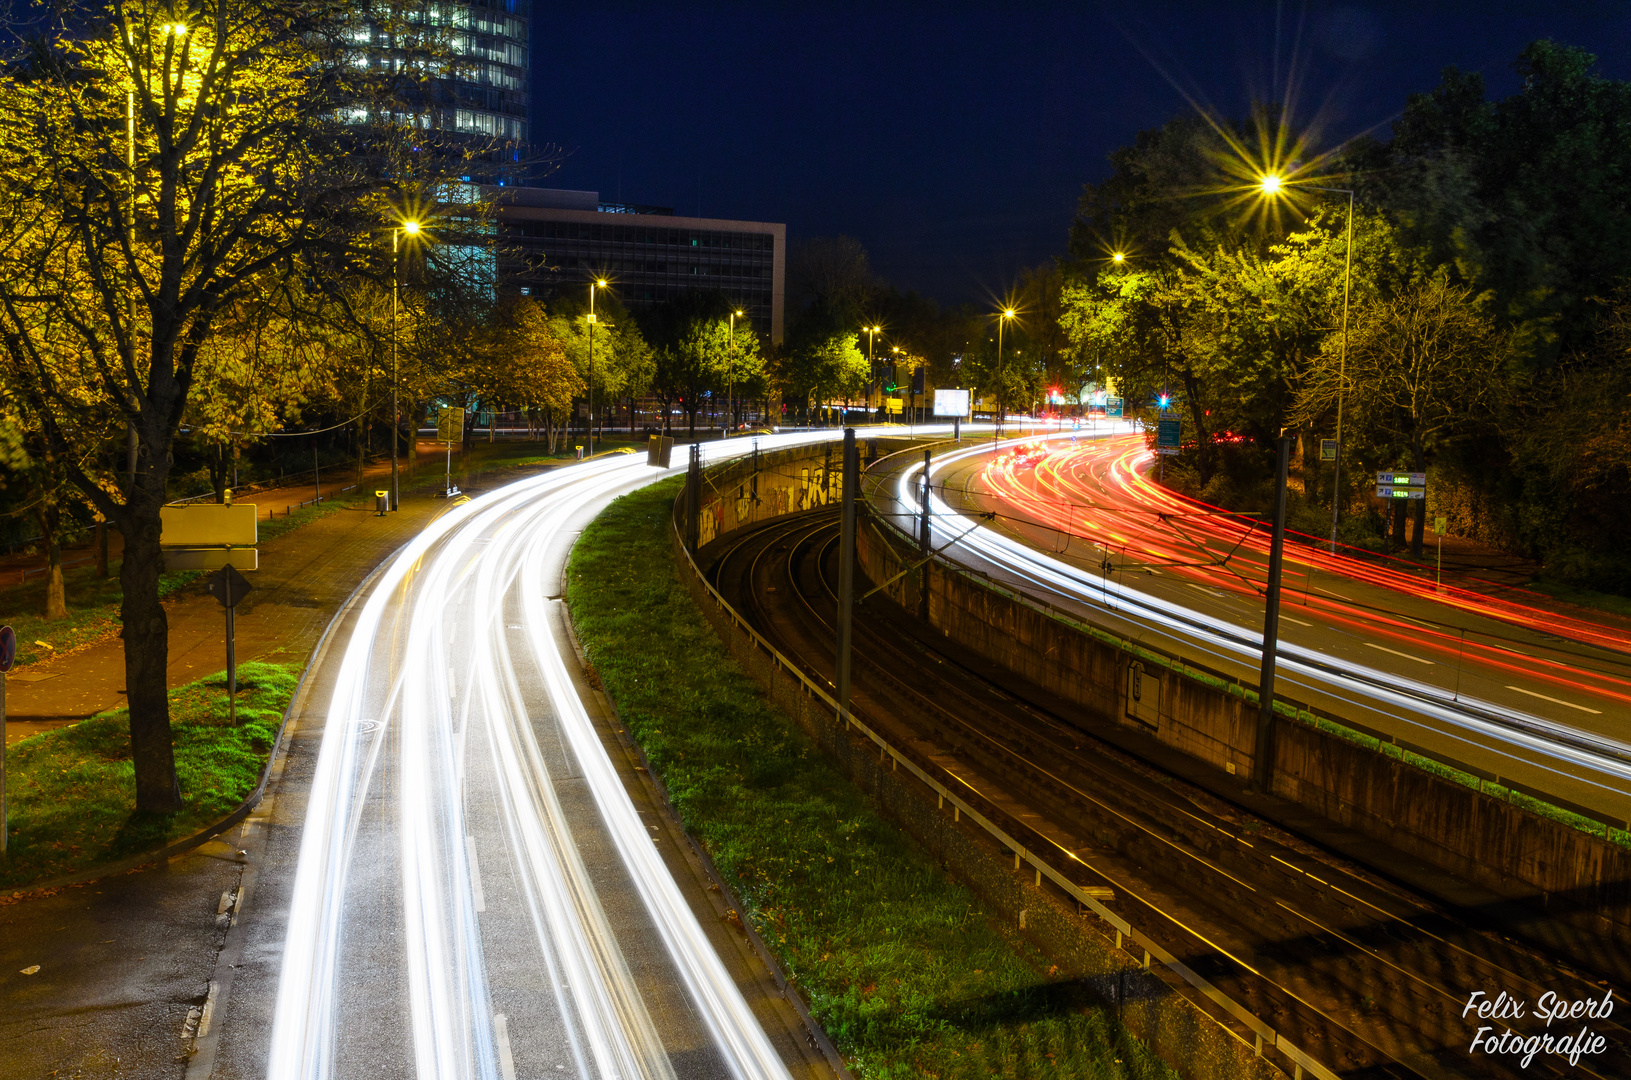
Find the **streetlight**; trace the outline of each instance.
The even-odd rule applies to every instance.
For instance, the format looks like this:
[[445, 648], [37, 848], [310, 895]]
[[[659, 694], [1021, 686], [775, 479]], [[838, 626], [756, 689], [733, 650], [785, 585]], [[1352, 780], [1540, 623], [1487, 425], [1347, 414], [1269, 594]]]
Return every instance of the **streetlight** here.
[[[1340, 505], [1340, 465], [1342, 425], [1344, 408], [1346, 347], [1348, 342], [1348, 328], [1355, 201], [1355, 190], [1303, 184], [1312, 190], [1349, 195], [1349, 203], [1346, 234], [1343, 317], [1339, 368], [1338, 403], [1335, 456], [1333, 460], [1333, 503], [1331, 520], [1330, 551], [1335, 554], [1337, 529]], [[1272, 197], [1282, 190], [1284, 179], [1276, 174], [1270, 173], [1261, 178], [1259, 186], [1263, 194]]]
[[1117, 251], [1112, 254], [1112, 261], [1117, 264], [1122, 264], [1126, 258], [1125, 252]]
[[1003, 329], [1007, 321], [1015, 317], [1015, 309], [1010, 307], [1003, 310], [999, 318], [999, 326], [998, 347], [996, 361], [996, 372], [998, 381], [999, 409], [998, 421], [994, 433], [994, 446], [1000, 441], [1001, 433], [1000, 425], [1003, 414], [1002, 404], [1005, 397], [1001, 381]]
[[736, 341], [734, 327], [736, 318], [743, 316], [744, 312], [738, 309], [732, 311], [730, 315], [730, 343], [731, 347], [727, 373], [728, 399], [727, 406], [730, 417], [730, 423], [733, 430], [735, 426], [734, 407], [734, 363], [736, 352]]
[[594, 334], [596, 320], [594, 309], [596, 290], [607, 287], [608, 282], [602, 277], [591, 282], [589, 291], [590, 309], [587, 319], [589, 330], [589, 351], [587, 393], [587, 446], [586, 457], [592, 456], [594, 423], [593, 408]]
[[420, 221], [408, 219], [392, 230], [392, 388], [391, 493], [390, 504], [393, 511], [399, 509], [399, 465], [398, 442], [400, 425], [398, 357], [399, 285], [398, 258], [401, 236], [418, 237], [421, 227]]

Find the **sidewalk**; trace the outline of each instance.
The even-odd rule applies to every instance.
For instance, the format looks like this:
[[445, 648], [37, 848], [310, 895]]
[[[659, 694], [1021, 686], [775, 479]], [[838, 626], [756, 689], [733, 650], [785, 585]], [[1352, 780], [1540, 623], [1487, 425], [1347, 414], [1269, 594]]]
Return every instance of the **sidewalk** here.
[[[333, 613], [364, 576], [448, 505], [431, 494], [441, 491], [440, 473], [429, 488], [403, 492], [400, 511], [381, 518], [374, 514], [372, 499], [330, 513], [260, 547], [260, 570], [246, 574], [255, 588], [236, 610], [237, 661], [269, 658], [305, 662]], [[65, 656], [39, 661], [8, 676], [6, 744], [77, 721], [123, 704], [125, 688], [123, 641], [115, 637]], [[170, 635], [168, 684], [175, 687], [226, 667], [224, 611], [200, 583], [194, 583], [166, 604]], [[490, 487], [502, 481], [505, 470], [474, 474], [475, 487]], [[294, 489], [263, 493], [268, 498], [286, 498]], [[284, 503], [259, 503], [254, 497], [245, 500], [284, 511]], [[433, 479], [423, 467], [417, 479], [421, 485]]]

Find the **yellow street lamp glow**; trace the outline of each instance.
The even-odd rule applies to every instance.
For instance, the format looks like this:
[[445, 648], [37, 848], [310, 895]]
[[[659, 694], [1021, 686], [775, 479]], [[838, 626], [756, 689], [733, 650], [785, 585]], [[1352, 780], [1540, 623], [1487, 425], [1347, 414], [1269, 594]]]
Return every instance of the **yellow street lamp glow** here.
[[1273, 194], [1279, 191], [1282, 186], [1283, 182], [1282, 178], [1275, 174], [1267, 174], [1260, 179], [1260, 188], [1264, 194]]
[[742, 317], [744, 313], [742, 310], [736, 310], [734, 314], [738, 317]]
[[597, 286], [602, 288], [607, 287], [608, 283], [606, 279], [599, 279], [595, 282]]
[[187, 31], [186, 25], [181, 23], [167, 24], [164, 29], [166, 33], [179, 37], [184, 36]]
[[401, 228], [404, 233], [410, 236], [418, 235], [420, 228], [420, 223], [416, 220], [409, 220], [403, 222]]
[[1014, 309], [1010, 308], [1004, 310], [1003, 315], [1004, 318], [1013, 318], [1016, 314]]
[[1112, 261], [1118, 264], [1124, 262], [1126, 257], [1123, 252], [1118, 251], [1112, 254]]

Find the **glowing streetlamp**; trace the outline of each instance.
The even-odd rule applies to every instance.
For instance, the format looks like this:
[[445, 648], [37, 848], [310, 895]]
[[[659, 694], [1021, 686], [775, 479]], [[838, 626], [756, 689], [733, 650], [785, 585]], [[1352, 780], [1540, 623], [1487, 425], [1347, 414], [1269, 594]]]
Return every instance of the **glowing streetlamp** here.
[[730, 313], [730, 359], [727, 371], [728, 378], [727, 407], [730, 418], [730, 426], [733, 431], [735, 427], [734, 398], [734, 365], [736, 353], [736, 341], [734, 327], [736, 318], [743, 316], [744, 312], [737, 308]]
[[[1333, 500], [1330, 539], [1330, 551], [1335, 554], [1337, 529], [1340, 507], [1340, 462], [1345, 391], [1345, 369], [1349, 314], [1355, 202], [1355, 192], [1351, 189], [1306, 185], [1312, 190], [1349, 195], [1349, 202], [1346, 235], [1343, 312], [1339, 366], [1338, 402], [1335, 456], [1333, 460]], [[1261, 178], [1259, 187], [1264, 196], [1273, 197], [1282, 191], [1285, 182], [1280, 176], [1270, 173]]]
[[1113, 262], [1119, 265], [1125, 262], [1126, 258], [1126, 254], [1120, 251], [1115, 251], [1111, 257]]
[[401, 239], [404, 235], [411, 238], [418, 236], [421, 230], [421, 222], [408, 218], [392, 230], [392, 391], [391, 452], [392, 456], [390, 509], [394, 511], [399, 509], [399, 462], [398, 443], [400, 424], [398, 358], [399, 287], [398, 256]]
[[999, 409], [998, 421], [994, 433], [994, 446], [1000, 441], [1001, 433], [1001, 422], [1003, 418], [1005, 393], [1001, 381], [1003, 332], [1006, 322], [1014, 318], [1016, 314], [1016, 310], [1010, 307], [1005, 309], [1000, 313], [998, 329], [998, 346], [996, 362], [996, 371], [998, 379]]
[[594, 336], [596, 317], [594, 309], [596, 290], [609, 286], [606, 279], [600, 278], [591, 282], [589, 291], [590, 309], [587, 317], [589, 332], [589, 352], [587, 390], [587, 441], [586, 457], [593, 455], [594, 412], [593, 405], [594, 343]]

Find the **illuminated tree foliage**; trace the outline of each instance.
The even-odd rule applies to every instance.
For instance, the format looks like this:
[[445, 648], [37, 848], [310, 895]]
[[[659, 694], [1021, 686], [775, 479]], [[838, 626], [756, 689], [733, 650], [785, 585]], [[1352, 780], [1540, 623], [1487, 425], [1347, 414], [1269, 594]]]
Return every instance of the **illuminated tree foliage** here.
[[[348, 83], [339, 43], [351, 5], [303, 0], [210, 0], [180, 5], [148, 0], [99, 0], [69, 10], [62, 25], [12, 61], [0, 79], [0, 325], [7, 385], [33, 416], [69, 479], [124, 536], [122, 619], [138, 808], [169, 811], [181, 805], [170, 744], [166, 691], [167, 623], [158, 597], [160, 509], [178, 430], [188, 417], [226, 429], [244, 420], [241, 409], [215, 410], [237, 383], [276, 381], [241, 336], [267, 327], [268, 308], [293, 314], [305, 293], [321, 293], [380, 218], [386, 185], [374, 169], [393, 133], [339, 124], [339, 109], [363, 90]], [[136, 467], [110, 492], [78, 460], [76, 447], [120, 432], [132, 432]]]

